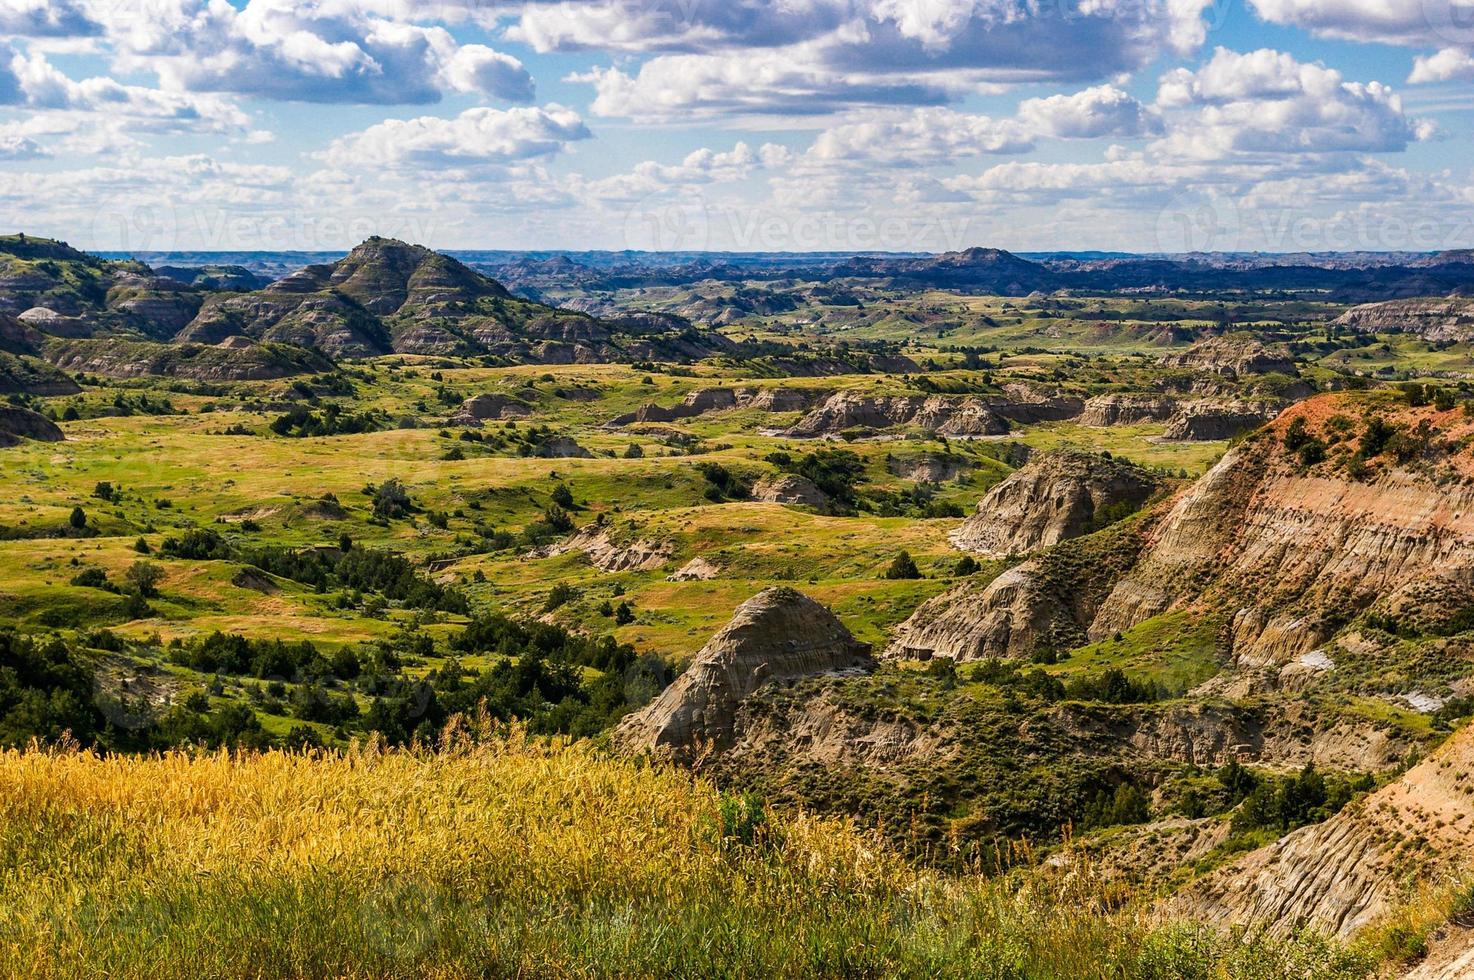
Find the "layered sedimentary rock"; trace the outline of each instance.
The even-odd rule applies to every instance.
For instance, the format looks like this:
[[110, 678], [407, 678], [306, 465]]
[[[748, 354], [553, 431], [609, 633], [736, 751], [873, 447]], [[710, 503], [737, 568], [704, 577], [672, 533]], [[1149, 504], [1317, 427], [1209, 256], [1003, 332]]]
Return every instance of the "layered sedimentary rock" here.
[[718, 411], [733, 408], [738, 405], [738, 395], [732, 388], [714, 388], [700, 389], [690, 392], [682, 403], [699, 414], [711, 411]]
[[915, 396], [867, 396], [853, 391], [842, 391], [831, 396], [783, 433], [792, 438], [819, 438], [857, 429], [879, 430], [902, 426], [913, 426], [942, 435], [959, 437], [1003, 434], [1009, 430], [1008, 422], [981, 397]]
[[1039, 562], [1030, 561], [1005, 571], [981, 589], [967, 582], [923, 604], [895, 632], [893, 641], [886, 651], [888, 658], [929, 660], [937, 656], [965, 662], [995, 657], [1026, 658], [1047, 642], [1050, 636], [1078, 627], [1078, 618], [1056, 599]]
[[[1240, 664], [1281, 664], [1317, 648], [1351, 617], [1381, 601], [1392, 603], [1400, 592], [1454, 589], [1467, 597], [1474, 588], [1474, 483], [1460, 475], [1458, 457], [1432, 458], [1454, 447], [1429, 429], [1427, 457], [1408, 466], [1380, 452], [1357, 479], [1332, 460], [1307, 468], [1281, 443], [1295, 418], [1305, 419], [1308, 433], [1332, 436], [1319, 428], [1329, 416], [1362, 417], [1366, 411], [1344, 396], [1324, 396], [1290, 409], [1263, 433], [1231, 451], [1174, 504], [1161, 523], [1151, 550], [1114, 588], [1090, 627], [1092, 638], [1109, 635], [1171, 609], [1209, 601], [1231, 614], [1230, 642]], [[1440, 421], [1455, 428], [1462, 425], [1455, 412], [1446, 412]]]
[[181, 329], [195, 317], [205, 297], [202, 293], [171, 278], [154, 275], [150, 273], [129, 273], [117, 276], [108, 292], [107, 303], [109, 310], [126, 315], [130, 319], [148, 324], [151, 335], [162, 337], [171, 335]]
[[115, 339], [54, 340], [47, 343], [44, 353], [46, 359], [63, 370], [121, 378], [161, 376], [214, 381], [266, 380], [334, 370], [334, 363], [318, 351], [286, 344], [257, 342], [235, 335], [210, 345], [195, 343], [171, 344], [127, 341]]
[[567, 436], [551, 436], [540, 441], [535, 448], [535, 454], [541, 458], [592, 458], [592, 453], [571, 437]]
[[887, 459], [887, 470], [894, 475], [917, 482], [942, 483], [956, 479], [969, 471], [975, 465], [966, 457], [948, 454], [926, 453], [918, 456], [908, 457], [895, 457]]
[[25, 321], [11, 314], [0, 312], [0, 352], [21, 355], [35, 355], [41, 350], [45, 337], [39, 330]]
[[1082, 412], [1085, 403], [1077, 397], [1037, 390], [1023, 385], [1014, 385], [1002, 396], [910, 395], [878, 396], [843, 390], [830, 396], [782, 434], [796, 439], [835, 436], [851, 430], [881, 430], [899, 427], [915, 427], [943, 436], [962, 438], [1004, 434], [1010, 430], [1010, 422], [1026, 424], [1075, 418]]
[[1466, 790], [1468, 774], [1474, 763], [1474, 729], [1464, 729], [1428, 758], [1400, 778], [1320, 824], [1301, 828], [1188, 886], [1168, 904], [1175, 911], [1217, 922], [1245, 925], [1252, 930], [1284, 935], [1306, 926], [1341, 937], [1350, 936], [1396, 906], [1410, 881], [1436, 882], [1440, 873], [1462, 869], [1474, 847], [1474, 798]]
[[955, 548], [992, 558], [1029, 553], [1087, 532], [1140, 508], [1159, 486], [1153, 475], [1134, 464], [1074, 450], [1037, 454], [1027, 464], [993, 488], [979, 501], [975, 513], [949, 536]]
[[[1128, 706], [1065, 702], [1052, 713], [1080, 750], [1114, 757], [1129, 756], [1215, 767], [1233, 761], [1297, 769], [1310, 762], [1321, 768], [1360, 770], [1385, 768], [1398, 764], [1417, 744], [1404, 730], [1377, 725], [1369, 719], [1343, 716], [1328, 718], [1317, 705], [1295, 699], [1257, 703], [1237, 703], [1216, 699], [1185, 700]], [[1313, 730], [1314, 738], [1302, 737]]]
[[528, 556], [535, 558], [553, 557], [575, 551], [583, 553], [594, 566], [604, 572], [657, 569], [669, 561], [675, 550], [672, 542], [635, 537], [618, 538], [609, 527], [588, 526], [558, 542], [535, 550]]
[[[1329, 394], [1294, 407], [1247, 442], [1231, 450], [1187, 491], [1133, 521], [1058, 545], [985, 585], [970, 581], [925, 604], [897, 629], [888, 654], [907, 657], [1019, 656], [1044, 646], [1065, 649], [1076, 626], [1094, 640], [1111, 636], [1173, 609], [1210, 608], [1224, 617], [1223, 643], [1241, 668], [1278, 668], [1313, 653], [1363, 611], [1376, 610], [1431, 629], [1462, 615], [1474, 593], [1474, 472], [1459, 448], [1469, 428], [1460, 412], [1425, 409], [1400, 418], [1383, 414], [1383, 424], [1402, 429], [1421, 450], [1407, 464], [1385, 449], [1371, 454], [1353, 477], [1348, 460], [1358, 449], [1358, 439], [1345, 440], [1326, 460], [1308, 466], [1283, 438], [1296, 418], [1306, 420], [1302, 438], [1337, 439], [1347, 420], [1364, 431], [1374, 408], [1352, 396]], [[1134, 553], [1126, 542], [1144, 524], [1153, 528]], [[1081, 553], [1120, 540], [1096, 556]]]
[[213, 343], [230, 336], [242, 335], [312, 347], [339, 358], [362, 358], [393, 352], [442, 355], [489, 354], [513, 360], [549, 363], [584, 363], [655, 358], [685, 360], [738, 350], [736, 344], [715, 333], [695, 331], [686, 320], [659, 314], [634, 315], [604, 320], [515, 297], [499, 283], [440, 253], [384, 238], [370, 238], [333, 264], [308, 266], [254, 293], [209, 295], [196, 317], [180, 330], [176, 340]]
[[323, 285], [300, 274], [270, 285], [264, 292], [237, 297], [215, 296], [206, 301], [196, 319], [184, 328], [175, 339], [181, 342], [217, 343], [231, 336], [246, 336], [318, 349], [336, 358], [361, 358], [386, 354], [392, 349], [387, 335], [373, 318], [341, 297], [331, 293], [318, 294], [314, 288]]
[[1080, 424], [1098, 427], [1135, 424], [1145, 422], [1167, 421], [1179, 410], [1177, 400], [1166, 396], [1126, 394], [1103, 394], [1087, 400], [1079, 419]]
[[1279, 406], [1273, 403], [1200, 401], [1186, 404], [1170, 417], [1162, 438], [1168, 441], [1213, 441], [1230, 439], [1265, 424], [1278, 414]]
[[631, 422], [667, 422], [696, 417], [707, 412], [728, 409], [737, 406], [737, 395], [732, 389], [724, 388], [697, 389], [689, 393], [681, 403], [668, 407], [655, 404], [646, 404], [631, 415], [618, 417], [612, 424], [627, 424]]
[[1271, 348], [1251, 338], [1245, 337], [1224, 336], [1205, 340], [1183, 351], [1166, 354], [1161, 358], [1163, 366], [1189, 369], [1231, 377], [1275, 373], [1294, 374], [1296, 370], [1293, 358], [1283, 351]]
[[1122, 575], [1138, 560], [1154, 515], [1150, 512], [1089, 535], [1070, 539], [990, 579], [974, 577], [919, 606], [907, 620], [897, 626], [884, 655], [900, 659], [928, 659], [942, 657], [969, 662], [993, 657], [1023, 659], [1043, 650], [1067, 650], [1086, 642], [1086, 631], [1102, 602]]
[[1002, 417], [1010, 421], [1026, 424], [1073, 419], [1082, 413], [1085, 403], [1082, 398], [1022, 383], [1012, 383], [1003, 386], [1004, 397], [990, 399], [990, 406]]
[[1461, 297], [1401, 299], [1353, 307], [1334, 321], [1334, 325], [1365, 333], [1411, 333], [1433, 342], [1461, 342], [1474, 339], [1474, 299]]
[[801, 411], [807, 409], [817, 395], [823, 394], [810, 389], [774, 388], [766, 388], [753, 393], [749, 403], [751, 407], [770, 412], [784, 412]]
[[682, 756], [709, 746], [719, 750], [729, 747], [740, 737], [736, 720], [741, 702], [766, 684], [787, 682], [826, 673], [870, 668], [868, 645], [857, 640], [826, 608], [794, 589], [779, 586], [762, 591], [739, 606], [731, 620], [699, 651], [684, 674], [644, 709], [624, 719], [615, 730], [615, 744], [624, 752], [655, 750]]
[[79, 393], [81, 389], [70, 377], [55, 367], [37, 358], [8, 353], [0, 349], [0, 395], [21, 394], [44, 396], [70, 395]]
[[681, 403], [671, 406], [650, 403], [642, 406], [634, 412], [622, 414], [605, 423], [612, 427], [640, 423], [662, 423], [697, 417], [706, 413], [742, 407], [749, 407], [765, 411], [779, 412], [798, 411], [807, 407], [818, 393], [808, 390], [775, 388], [763, 389], [736, 389], [719, 387], [695, 390], [689, 393]]
[[716, 578], [722, 571], [721, 566], [701, 556], [697, 556], [667, 577], [668, 581], [678, 582], [691, 581], [704, 581]]

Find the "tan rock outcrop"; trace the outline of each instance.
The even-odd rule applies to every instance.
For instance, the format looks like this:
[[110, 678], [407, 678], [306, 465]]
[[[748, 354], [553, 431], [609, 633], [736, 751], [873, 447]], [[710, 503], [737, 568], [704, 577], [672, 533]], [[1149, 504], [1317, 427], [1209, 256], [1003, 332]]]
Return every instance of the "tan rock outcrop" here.
[[592, 454], [571, 437], [567, 436], [553, 436], [543, 440], [537, 444], [535, 451], [536, 455], [541, 458], [592, 458]]
[[1298, 699], [1238, 703], [1212, 698], [1204, 700], [1179, 700], [1130, 706], [1066, 703], [1055, 709], [1053, 715], [1080, 750], [1120, 759], [1134, 757], [1154, 761], [1165, 760], [1213, 768], [1232, 761], [1296, 769], [1310, 762], [1321, 768], [1363, 770], [1395, 766], [1417, 743], [1404, 731], [1378, 726], [1372, 719], [1341, 716], [1329, 718], [1319, 706]]
[[1247, 925], [1252, 931], [1284, 935], [1306, 926], [1348, 938], [1394, 908], [1410, 881], [1436, 882], [1440, 874], [1463, 869], [1474, 848], [1474, 796], [1466, 792], [1468, 775], [1474, 764], [1474, 729], [1466, 728], [1405, 775], [1322, 823], [1301, 828], [1190, 885], [1168, 903], [1168, 910], [1226, 924]]
[[1174, 415], [1179, 408], [1176, 400], [1165, 396], [1125, 394], [1103, 394], [1087, 400], [1079, 419], [1080, 424], [1096, 427], [1137, 424], [1142, 422], [1165, 421]]
[[825, 394], [808, 389], [780, 388], [764, 388], [753, 393], [749, 403], [750, 407], [769, 412], [789, 412], [806, 410], [816, 397]]
[[918, 456], [887, 458], [887, 470], [894, 475], [917, 482], [940, 483], [951, 481], [968, 472], [973, 466], [972, 461], [965, 457], [957, 455], [933, 453], [925, 453]]
[[984, 399], [976, 396], [956, 397], [938, 395], [928, 396], [869, 396], [851, 391], [841, 391], [831, 396], [782, 434], [794, 438], [815, 438], [838, 435], [848, 430], [861, 429], [880, 430], [911, 425], [941, 435], [961, 437], [1003, 434], [1009, 430], [1008, 422]]
[[956, 753], [954, 745], [948, 744], [948, 734], [910, 718], [881, 717], [836, 704], [830, 690], [822, 690], [792, 706], [773, 703], [778, 699], [752, 698], [739, 707], [736, 726], [741, 737], [722, 759], [721, 771], [735, 774], [758, 767], [780, 769], [786, 766], [857, 766], [874, 770], [912, 763], [934, 764]]
[[1167, 610], [1207, 602], [1232, 615], [1231, 643], [1234, 656], [1244, 666], [1279, 666], [1319, 647], [1349, 618], [1381, 601], [1395, 603], [1398, 594], [1427, 596], [1474, 589], [1474, 486], [1437, 464], [1405, 467], [1387, 459], [1359, 481], [1329, 463], [1308, 471], [1282, 445], [1278, 436], [1296, 416], [1314, 420], [1343, 412], [1353, 416], [1362, 412], [1348, 396], [1323, 396], [1288, 410], [1267, 432], [1230, 451], [1170, 508], [1147, 555], [1112, 590], [1089, 629], [1095, 639], [1123, 630]]
[[713, 579], [720, 575], [723, 568], [701, 556], [697, 556], [667, 577], [668, 581], [678, 582], [687, 581], [704, 581]]
[[829, 505], [829, 497], [807, 478], [796, 474], [783, 474], [761, 480], [753, 487], [752, 496], [755, 501], [822, 508]]
[[663, 406], [652, 403], [644, 405], [635, 411], [617, 416], [605, 424], [611, 428], [637, 423], [662, 423], [697, 417], [709, 412], [748, 407], [769, 412], [786, 412], [804, 410], [823, 393], [805, 389], [770, 388], [751, 389], [709, 388], [691, 391], [681, 403], [671, 406]]
[[738, 396], [734, 389], [719, 387], [717, 388], [699, 389], [688, 393], [682, 405], [692, 409], [698, 414], [735, 408], [738, 404]]
[[610, 527], [588, 526], [558, 542], [536, 549], [527, 555], [531, 558], [554, 557], [576, 551], [582, 552], [595, 567], [604, 572], [613, 572], [635, 570], [643, 571], [657, 569], [669, 561], [675, 549], [671, 542], [637, 538], [617, 542]]
[[1161, 362], [1165, 367], [1184, 368], [1231, 377], [1241, 377], [1246, 375], [1276, 373], [1295, 374], [1296, 370], [1294, 359], [1286, 352], [1271, 348], [1249, 337], [1225, 336], [1204, 340], [1183, 351], [1163, 355]]
[[820, 674], [867, 669], [871, 664], [867, 644], [861, 643], [823, 606], [792, 588], [778, 587], [764, 590], [740, 605], [731, 620], [698, 652], [685, 673], [644, 709], [624, 719], [615, 729], [614, 742], [622, 752], [661, 751], [683, 757], [708, 745], [718, 750], [730, 747], [740, 736], [736, 719], [741, 702], [766, 684], [787, 682]]
[[889, 658], [925, 660], [940, 657], [966, 662], [994, 657], [1027, 658], [1057, 626], [1074, 624], [1063, 607], [1054, 602], [1044, 578], [1042, 566], [1034, 560], [1003, 572], [982, 590], [967, 582], [923, 604], [895, 630], [893, 641], [884, 653]]
[[1078, 397], [1024, 383], [1013, 383], [1002, 386], [1005, 397], [990, 399], [990, 407], [1005, 420], [1026, 424], [1072, 419], [1081, 415], [1085, 404], [1084, 400]]
[[1334, 321], [1334, 325], [1365, 333], [1411, 333], [1433, 342], [1459, 342], [1474, 339], [1474, 298], [1449, 297], [1402, 299], [1355, 306]]
[[989, 491], [979, 502], [975, 513], [950, 535], [951, 543], [960, 550], [990, 557], [1029, 553], [1089, 531], [1140, 508], [1158, 488], [1158, 481], [1148, 472], [1133, 464], [1088, 453], [1067, 450], [1036, 454], [1029, 462]]
[[496, 420], [522, 418], [529, 414], [531, 408], [526, 402], [508, 395], [499, 393], [485, 393], [467, 398], [456, 412], [449, 420], [449, 424], [468, 427], [479, 427], [486, 420]]
[[924, 660], [939, 656], [966, 662], [993, 657], [1023, 659], [1043, 649], [1067, 650], [1086, 642], [1086, 630], [1115, 584], [1137, 561], [1156, 514], [1150, 512], [1086, 536], [1066, 540], [988, 581], [979, 575], [924, 603], [893, 631], [886, 657]]
[[1162, 436], [1164, 441], [1212, 441], [1229, 439], [1256, 428], [1273, 419], [1279, 412], [1280, 405], [1274, 403], [1201, 401], [1183, 405], [1169, 419]]

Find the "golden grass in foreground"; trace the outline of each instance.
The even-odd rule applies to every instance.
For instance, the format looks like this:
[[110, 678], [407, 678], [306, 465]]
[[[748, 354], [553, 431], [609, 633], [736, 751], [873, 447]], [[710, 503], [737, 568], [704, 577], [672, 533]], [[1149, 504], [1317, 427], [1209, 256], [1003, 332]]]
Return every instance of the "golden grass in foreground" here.
[[1003, 882], [950, 879], [915, 869], [841, 824], [797, 815], [769, 819], [750, 845], [724, 834], [722, 797], [682, 773], [603, 759], [585, 745], [534, 742], [516, 732], [474, 743], [460, 738], [439, 753], [360, 749], [329, 755], [281, 753], [102, 758], [89, 753], [8, 752], [0, 756], [0, 973], [6, 977], [326, 977], [603, 976], [1356, 977], [1364, 972], [1337, 948], [1310, 940], [1282, 947], [1248, 946], [1189, 925], [1154, 930], [1138, 917], [1104, 911], [1086, 874]]

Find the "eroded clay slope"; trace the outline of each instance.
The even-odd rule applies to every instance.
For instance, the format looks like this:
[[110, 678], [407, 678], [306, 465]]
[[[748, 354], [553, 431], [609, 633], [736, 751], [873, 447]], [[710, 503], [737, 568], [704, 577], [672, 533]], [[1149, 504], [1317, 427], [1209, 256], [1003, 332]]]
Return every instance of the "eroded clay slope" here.
[[1474, 849], [1474, 728], [1466, 728], [1406, 775], [1322, 823], [1299, 829], [1195, 883], [1168, 903], [1172, 911], [1285, 935], [1306, 925], [1341, 937], [1349, 936], [1395, 907], [1415, 883], [1434, 883], [1440, 875], [1465, 867]]
[[951, 658], [962, 662], [996, 657], [1024, 659], [1043, 649], [1066, 650], [1081, 644], [1101, 602], [1117, 581], [1137, 559], [1154, 515], [1147, 513], [1087, 536], [1070, 539], [1040, 555], [1004, 571], [991, 580], [976, 576], [919, 606], [911, 616], [896, 628], [885, 656], [903, 659]]
[[[1474, 462], [1463, 442], [1474, 424], [1458, 410], [1411, 409], [1356, 400], [1349, 396], [1323, 396], [1287, 410], [1273, 425], [1228, 454], [1173, 505], [1142, 561], [1114, 587], [1089, 628], [1092, 638], [1110, 635], [1173, 608], [1205, 602], [1233, 616], [1232, 651], [1241, 665], [1281, 664], [1320, 645], [1364, 609], [1397, 600], [1402, 593], [1461, 592], [1467, 596], [1474, 585]], [[1308, 463], [1299, 450], [1309, 438], [1326, 447], [1324, 460]], [[1362, 446], [1376, 419], [1386, 445], [1369, 455]]]
[[1474, 338], [1474, 299], [1458, 297], [1401, 299], [1355, 306], [1334, 321], [1335, 325], [1366, 333], [1411, 333], [1433, 342], [1459, 342]]
[[869, 645], [861, 642], [823, 606], [790, 587], [775, 587], [762, 591], [739, 606], [730, 621], [699, 651], [685, 673], [645, 708], [621, 721], [613, 736], [621, 751], [657, 750], [681, 756], [707, 745], [720, 750], [731, 746], [738, 737], [737, 714], [742, 701], [767, 683], [789, 681], [825, 673], [870, 667]]
[[1130, 463], [1091, 453], [1064, 450], [1034, 455], [1027, 464], [993, 488], [979, 502], [975, 512], [949, 537], [956, 548], [991, 558], [1030, 553], [1091, 531], [1140, 508], [1159, 486], [1152, 474]]
[[1232, 377], [1256, 374], [1277, 373], [1294, 374], [1296, 370], [1293, 358], [1283, 351], [1271, 348], [1250, 337], [1244, 336], [1227, 336], [1207, 339], [1183, 351], [1166, 354], [1161, 359], [1164, 366], [1184, 368]]

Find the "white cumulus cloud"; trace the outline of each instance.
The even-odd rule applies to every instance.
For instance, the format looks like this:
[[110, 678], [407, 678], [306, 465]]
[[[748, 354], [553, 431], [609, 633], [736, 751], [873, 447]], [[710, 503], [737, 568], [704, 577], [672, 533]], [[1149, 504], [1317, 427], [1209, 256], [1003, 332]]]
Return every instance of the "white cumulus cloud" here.
[[438, 101], [446, 89], [474, 92], [509, 101], [529, 101], [532, 95], [532, 79], [519, 60], [481, 45], [460, 45], [447, 29], [372, 15], [372, 6], [338, 0], [252, 0], [239, 10], [223, 0], [107, 0], [96, 8], [121, 68], [156, 71], [165, 87], [182, 90], [224, 92], [300, 102], [382, 104], [423, 104]]
[[502, 110], [485, 107], [471, 108], [452, 118], [426, 116], [405, 120], [387, 120], [333, 142], [323, 156], [330, 165], [346, 168], [383, 167], [395, 169], [504, 166], [554, 155], [571, 143], [592, 136], [576, 111], [554, 104], [538, 107], [520, 107]]
[[1155, 112], [1124, 91], [1111, 85], [1101, 85], [1070, 95], [1063, 94], [1027, 100], [1019, 105], [1018, 115], [1021, 123], [1035, 132], [1064, 139], [1132, 138], [1159, 134], [1162, 129], [1162, 121]]
[[1157, 104], [1167, 110], [1191, 110], [1191, 114], [1176, 120], [1158, 150], [1183, 158], [1215, 159], [1237, 154], [1290, 154], [1399, 152], [1413, 142], [1433, 136], [1433, 124], [1407, 116], [1400, 98], [1391, 88], [1377, 81], [1347, 82], [1339, 71], [1317, 64], [1299, 62], [1288, 54], [1267, 49], [1242, 54], [1219, 47], [1208, 63], [1196, 71], [1180, 67], [1163, 76]]

